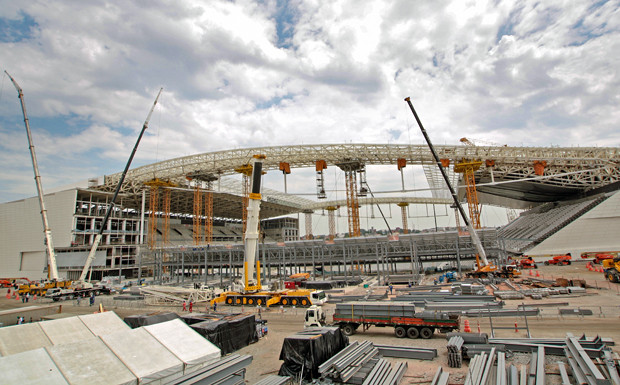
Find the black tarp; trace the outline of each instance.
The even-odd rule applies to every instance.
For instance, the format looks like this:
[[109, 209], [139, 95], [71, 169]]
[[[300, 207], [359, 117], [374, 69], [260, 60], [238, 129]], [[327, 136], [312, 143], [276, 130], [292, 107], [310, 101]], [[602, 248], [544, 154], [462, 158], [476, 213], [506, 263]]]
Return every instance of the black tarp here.
[[217, 320], [209, 320], [189, 325], [196, 331], [211, 342], [220, 348], [223, 355], [233, 352], [250, 344], [258, 341], [258, 334], [256, 328], [255, 315], [239, 315]]
[[137, 328], [143, 326], [155, 324], [172, 320], [179, 318], [179, 317], [176, 313], [169, 312], [165, 313], [151, 313], [147, 314], [139, 315], [128, 316], [124, 318], [124, 322], [128, 324], [132, 328]]
[[310, 328], [284, 339], [279, 359], [283, 361], [278, 374], [281, 376], [297, 376], [303, 370], [303, 377], [308, 380], [320, 377], [318, 370], [319, 366], [344, 348], [349, 344], [349, 339], [341, 331], [339, 327], [326, 327], [324, 328]]

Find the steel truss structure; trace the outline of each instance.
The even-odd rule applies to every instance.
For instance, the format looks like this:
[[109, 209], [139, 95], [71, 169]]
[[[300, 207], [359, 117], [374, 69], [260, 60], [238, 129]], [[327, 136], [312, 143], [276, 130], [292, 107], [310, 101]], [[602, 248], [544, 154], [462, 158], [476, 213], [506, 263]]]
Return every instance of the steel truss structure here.
[[[346, 275], [347, 270], [359, 265], [367, 266], [371, 272], [373, 264], [376, 271], [394, 271], [391, 266], [398, 262], [410, 262], [416, 260], [420, 263], [438, 261], [457, 261], [474, 259], [476, 251], [469, 235], [461, 236], [455, 231], [438, 233], [424, 233], [400, 235], [397, 240], [388, 240], [386, 236], [336, 239], [330, 242], [322, 240], [313, 240], [282, 243], [266, 243], [260, 245], [259, 257], [267, 278], [272, 278], [271, 272], [277, 269], [279, 277], [285, 277], [286, 271], [305, 270], [312, 271], [316, 279], [317, 268], [325, 273], [325, 268], [329, 266], [331, 271]], [[140, 270], [148, 269], [153, 271], [155, 280], [163, 281], [163, 271], [192, 271], [199, 275], [203, 275], [206, 283], [208, 274], [204, 275], [204, 271], [217, 271], [221, 280], [221, 272], [234, 275], [242, 269], [244, 258], [244, 245], [224, 246], [168, 248], [154, 251], [147, 251], [142, 255]], [[495, 229], [482, 229], [477, 232], [490, 259], [503, 260], [505, 256]], [[164, 253], [169, 256], [167, 262], [163, 257]], [[185, 277], [176, 277], [179, 281]]]
[[[434, 164], [431, 154], [424, 145], [374, 144], [326, 144], [322, 145], [305, 145], [262, 147], [230, 150], [199, 154], [159, 162], [129, 170], [122, 191], [128, 193], [134, 193], [142, 189], [142, 185], [155, 177], [183, 184], [186, 175], [193, 173], [209, 173], [220, 176], [235, 175], [235, 168], [248, 163], [254, 154], [265, 154], [264, 171], [279, 170], [280, 162], [286, 162], [293, 168], [305, 168], [316, 167], [316, 160], [324, 160], [328, 166], [334, 166], [339, 163], [357, 161], [365, 165], [397, 165], [398, 159], [405, 159], [409, 165], [429, 165]], [[620, 148], [610, 147], [513, 147], [445, 145], [435, 147], [440, 157], [455, 162], [465, 159], [478, 159], [484, 163], [494, 163], [494, 167], [483, 167], [476, 173], [491, 174], [491, 168], [495, 179], [520, 179], [536, 176], [533, 163], [543, 161], [547, 162], [543, 173], [551, 178], [537, 180], [542, 184], [580, 188], [594, 188], [620, 181]], [[120, 178], [121, 173], [116, 173], [105, 177], [102, 189], [112, 190]]]

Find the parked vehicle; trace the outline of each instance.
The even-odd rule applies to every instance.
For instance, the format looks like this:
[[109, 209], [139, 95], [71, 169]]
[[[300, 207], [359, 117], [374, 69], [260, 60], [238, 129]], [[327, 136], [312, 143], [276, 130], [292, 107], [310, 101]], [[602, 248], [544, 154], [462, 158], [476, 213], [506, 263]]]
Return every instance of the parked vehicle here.
[[533, 268], [536, 269], [538, 268], [536, 263], [535, 262], [531, 257], [527, 256], [525, 258], [520, 260], [519, 263], [520, 267], [523, 269], [529, 269]]
[[572, 258], [570, 253], [565, 254], [567, 255], [561, 255], [555, 256], [551, 259], [544, 262], [545, 265], [569, 265], [571, 264], [571, 260]]
[[[370, 326], [385, 327], [393, 327], [397, 338], [408, 337], [414, 339], [420, 337], [426, 339], [430, 339], [436, 329], [443, 333], [460, 329], [460, 316], [448, 313], [428, 312], [415, 312], [415, 306], [407, 303], [359, 302], [337, 303], [333, 318], [332, 326], [339, 326], [344, 334], [348, 336], [354, 334], [361, 325], [365, 332]], [[306, 310], [304, 326], [325, 326], [325, 316], [322, 310], [314, 306], [312, 306]]]
[[72, 299], [80, 297], [89, 297], [93, 294], [96, 296], [102, 294], [111, 294], [111, 289], [104, 287], [94, 287], [92, 288], [86, 288], [82, 289], [72, 288], [52, 288], [48, 289], [45, 295], [45, 298], [49, 298], [56, 302], [62, 300]]

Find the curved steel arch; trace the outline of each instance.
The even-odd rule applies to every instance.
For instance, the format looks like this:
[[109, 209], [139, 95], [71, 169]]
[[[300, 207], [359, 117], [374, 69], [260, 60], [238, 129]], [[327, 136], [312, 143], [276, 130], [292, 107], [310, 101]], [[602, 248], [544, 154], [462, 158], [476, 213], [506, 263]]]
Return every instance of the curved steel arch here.
[[[248, 163], [254, 154], [264, 154], [266, 158], [262, 167], [266, 170], [279, 170], [279, 162], [288, 162], [291, 168], [314, 167], [317, 160], [325, 160], [328, 166], [352, 160], [358, 161], [366, 165], [396, 165], [399, 158], [405, 158], [410, 165], [430, 165], [435, 164], [426, 145], [376, 144], [316, 144], [309, 145], [275, 146], [227, 150], [186, 156], [139, 167], [128, 171], [123, 191], [131, 193], [139, 190], [145, 182], [156, 178], [182, 183], [189, 174], [211, 174], [218, 177], [235, 174], [235, 168]], [[613, 147], [514, 147], [442, 145], [436, 147], [439, 156], [452, 162], [457, 162], [463, 159], [478, 159], [495, 163], [493, 167], [481, 167], [478, 175], [491, 174], [491, 168], [495, 179], [518, 179], [534, 176], [534, 161], [546, 161], [545, 173], [551, 177], [534, 183], [588, 190], [620, 181], [620, 149]], [[105, 177], [101, 188], [105, 190], [113, 188], [119, 180], [121, 173], [117, 173]]]

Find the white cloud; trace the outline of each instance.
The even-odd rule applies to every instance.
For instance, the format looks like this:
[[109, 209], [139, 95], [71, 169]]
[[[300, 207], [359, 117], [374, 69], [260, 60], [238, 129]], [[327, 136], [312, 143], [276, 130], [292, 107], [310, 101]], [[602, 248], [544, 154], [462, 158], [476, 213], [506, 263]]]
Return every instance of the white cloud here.
[[[215, 1], [85, 2], [55, 1], [53, 5], [41, 0], [20, 3], [2, 0], [0, 18], [0, 66], [16, 77], [24, 91], [33, 129], [44, 180], [52, 186], [119, 171], [126, 160], [159, 87], [165, 89], [133, 164], [138, 165], [196, 153], [250, 146], [343, 142], [396, 143], [423, 142], [403, 99], [410, 95], [435, 144], [456, 143], [463, 135], [509, 145], [580, 145], [619, 146], [618, 120], [620, 41], [619, 5], [617, 1], [567, 3], [563, 1], [436, 1], [432, 2], [390, 1], [289, 1]], [[34, 194], [34, 188], [18, 101], [6, 77], [0, 95], [0, 158], [7, 169], [0, 174], [0, 202]], [[381, 178], [380, 186], [400, 187], [398, 174], [391, 179]], [[19, 29], [22, 20], [33, 20], [30, 31]], [[27, 38], [7, 38], [20, 33]]]

